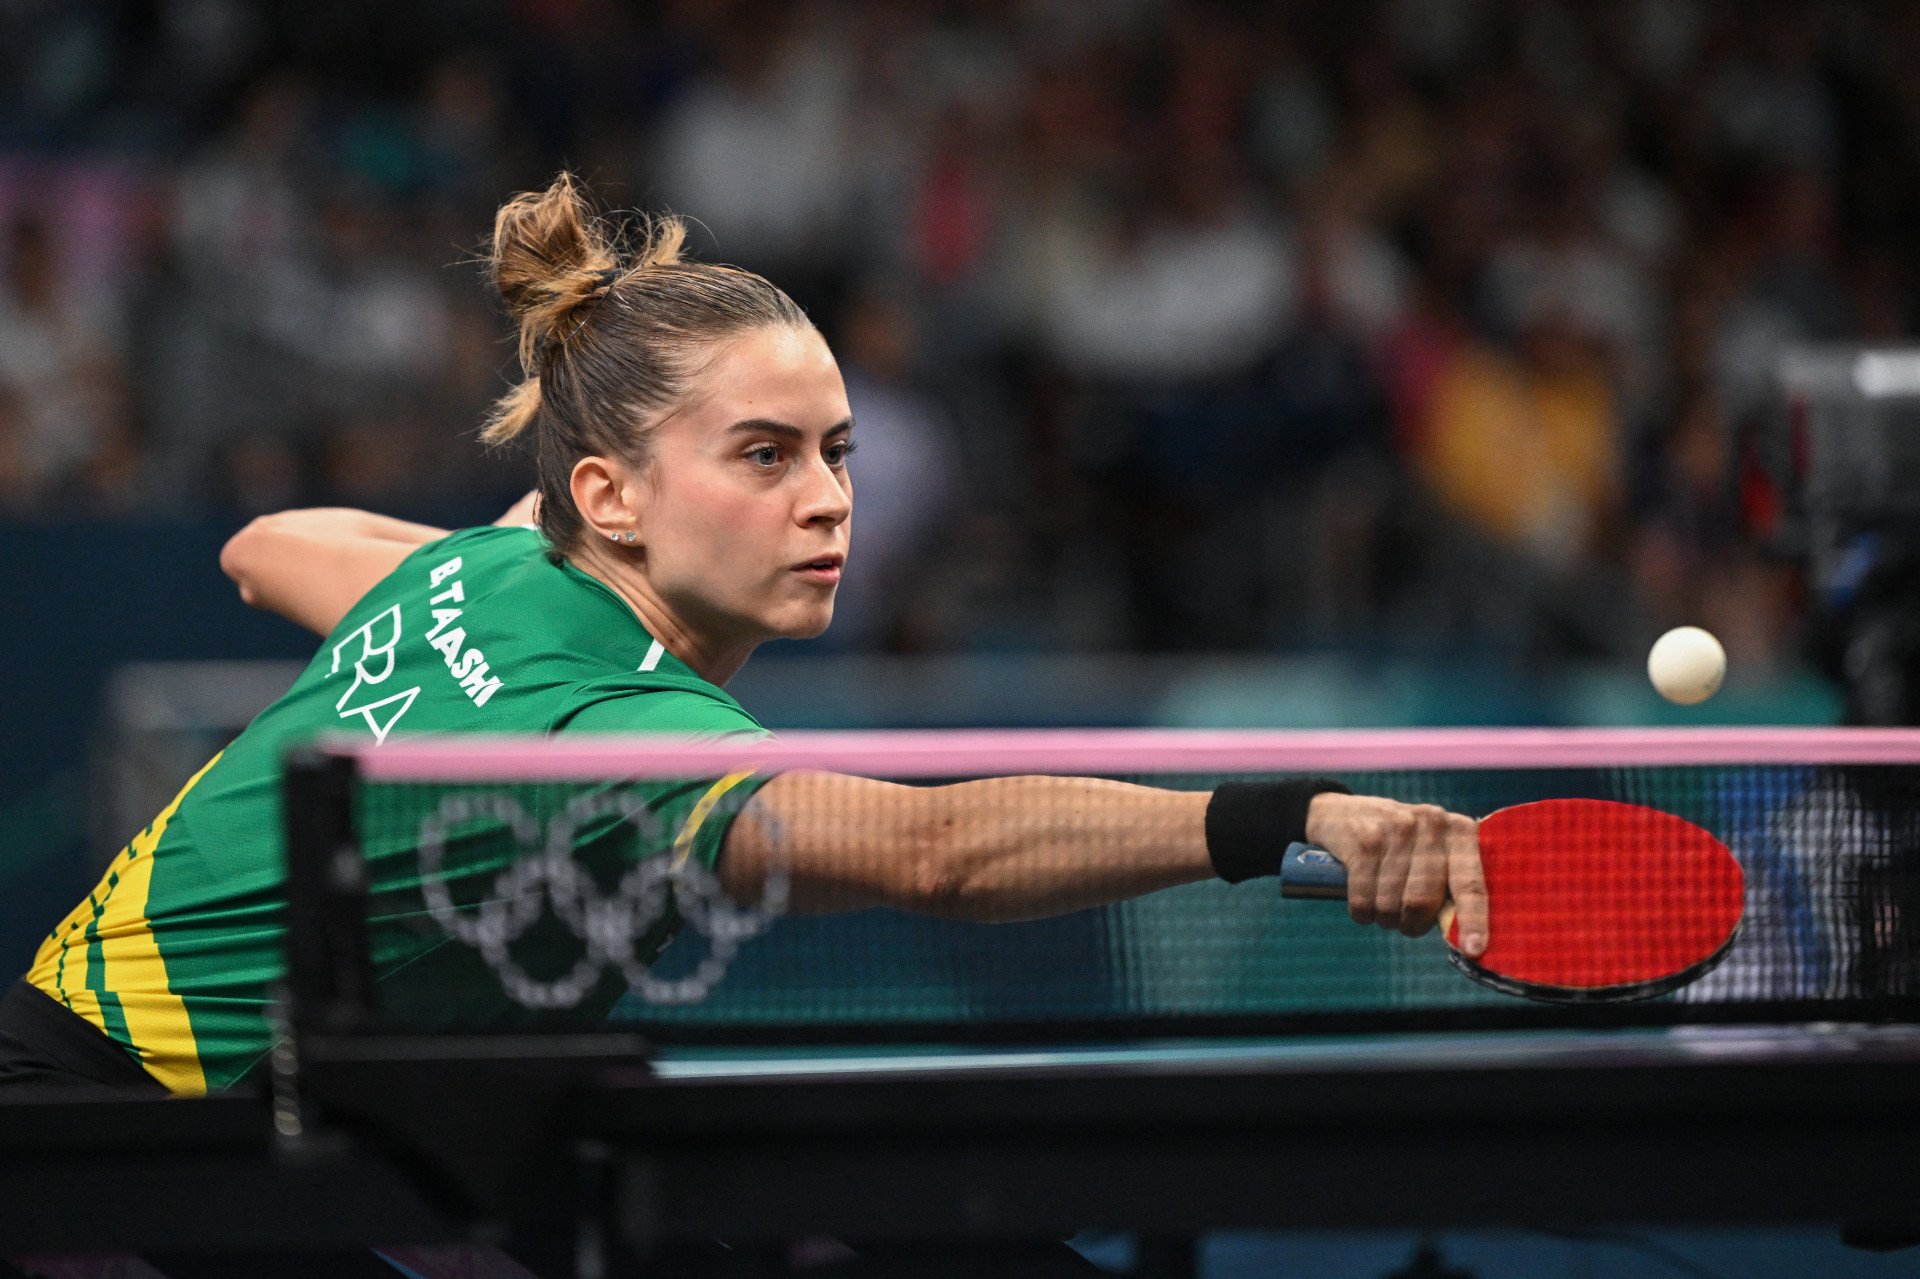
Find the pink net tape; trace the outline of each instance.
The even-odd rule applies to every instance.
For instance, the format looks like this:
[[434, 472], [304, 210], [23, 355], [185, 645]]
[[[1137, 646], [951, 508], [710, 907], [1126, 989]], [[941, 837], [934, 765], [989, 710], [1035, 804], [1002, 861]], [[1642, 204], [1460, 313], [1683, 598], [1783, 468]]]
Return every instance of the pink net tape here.
[[1349, 772], [1373, 770], [1771, 764], [1920, 764], [1920, 730], [1824, 728], [1705, 728], [1701, 729], [1455, 729], [1316, 731], [1062, 730], [792, 732], [771, 741], [699, 742], [660, 736], [495, 737], [472, 735], [390, 739], [384, 746], [335, 738], [323, 744], [329, 752], [356, 756], [361, 776], [372, 781], [560, 781], [622, 776], [706, 776], [744, 769], [779, 771], [809, 769], [898, 778], [987, 776], [1026, 773], [1118, 775], [1164, 772], [1212, 773]]

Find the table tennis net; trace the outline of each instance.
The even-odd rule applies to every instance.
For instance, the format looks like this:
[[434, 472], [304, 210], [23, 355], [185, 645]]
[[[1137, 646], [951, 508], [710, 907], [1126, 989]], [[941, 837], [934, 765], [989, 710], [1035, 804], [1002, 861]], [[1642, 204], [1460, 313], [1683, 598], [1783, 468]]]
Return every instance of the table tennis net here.
[[[360, 876], [294, 874], [295, 891], [329, 897], [322, 910], [296, 901], [295, 926], [364, 964], [366, 1005], [384, 1023], [427, 1031], [570, 1023], [640, 1027], [665, 1038], [993, 1034], [1042, 1037], [1208, 1027], [1262, 1032], [1298, 1028], [1746, 1020], [1911, 1019], [1920, 984], [1920, 765], [1877, 762], [1605, 762], [1521, 767], [1463, 762], [1441, 768], [1308, 767], [1313, 749], [1274, 738], [1206, 756], [1109, 735], [1117, 751], [1009, 749], [943, 754], [922, 735], [873, 750], [869, 734], [859, 756], [782, 745], [779, 760], [705, 756], [676, 766], [658, 744], [587, 753], [536, 740], [482, 752], [448, 743], [392, 757], [333, 755], [333, 798], [290, 786], [289, 831], [294, 861], [345, 804]], [[1595, 1008], [1546, 1005], [1489, 990], [1456, 972], [1438, 935], [1410, 938], [1353, 923], [1339, 903], [1284, 900], [1277, 880], [1193, 883], [1102, 906], [1019, 922], [980, 923], [882, 907], [805, 915], [794, 907], [818, 887], [777, 871], [745, 901], [730, 896], [710, 864], [745, 822], [779, 868], [783, 831], [759, 785], [771, 776], [819, 856], [819, 828], [840, 823], [847, 879], [884, 882], [877, 859], [915, 860], [914, 835], [898, 812], [836, 813], [826, 791], [834, 771], [885, 779], [892, 759], [899, 784], [926, 788], [997, 775], [1083, 774], [1161, 789], [1205, 792], [1225, 781], [1329, 774], [1362, 792], [1478, 816], [1544, 798], [1597, 798], [1650, 806], [1703, 826], [1730, 847], [1744, 872], [1745, 916], [1726, 956], [1702, 976], [1659, 998]], [[960, 825], [998, 802], [1007, 828], [1021, 828], [1021, 786], [950, 791]], [[1027, 873], [1068, 884], [1072, 869], [1048, 864], [1050, 842], [1088, 854], [1067, 816], [1035, 835]], [[1091, 789], [1079, 820], [1089, 823], [1115, 793]]]

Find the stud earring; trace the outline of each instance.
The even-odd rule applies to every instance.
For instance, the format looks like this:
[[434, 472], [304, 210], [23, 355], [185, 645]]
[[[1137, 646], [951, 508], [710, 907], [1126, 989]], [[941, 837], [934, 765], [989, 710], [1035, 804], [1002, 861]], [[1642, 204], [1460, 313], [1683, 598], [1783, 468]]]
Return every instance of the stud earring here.
[[637, 541], [637, 534], [632, 530], [626, 530], [622, 536], [623, 542], [630, 545]]

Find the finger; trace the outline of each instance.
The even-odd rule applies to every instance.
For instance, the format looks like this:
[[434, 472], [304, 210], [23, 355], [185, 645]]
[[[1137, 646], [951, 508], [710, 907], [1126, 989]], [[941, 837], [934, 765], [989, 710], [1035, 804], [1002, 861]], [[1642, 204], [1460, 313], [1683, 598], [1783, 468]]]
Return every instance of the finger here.
[[1382, 857], [1375, 888], [1375, 923], [1382, 927], [1401, 928], [1406, 885], [1418, 839], [1418, 820], [1412, 809], [1404, 809], [1396, 817], [1393, 832]]
[[1478, 824], [1469, 819], [1451, 824], [1448, 842], [1448, 884], [1456, 918], [1461, 951], [1471, 957], [1483, 954], [1490, 939], [1490, 912], [1478, 840]]
[[1418, 810], [1416, 841], [1412, 847], [1407, 878], [1402, 897], [1400, 931], [1410, 937], [1422, 936], [1430, 930], [1446, 898], [1450, 869], [1450, 826], [1455, 816], [1438, 807], [1424, 806]]
[[1346, 847], [1340, 854], [1348, 873], [1347, 899], [1351, 920], [1363, 925], [1372, 923], [1375, 916], [1374, 903], [1382, 840], [1376, 832], [1369, 832]]

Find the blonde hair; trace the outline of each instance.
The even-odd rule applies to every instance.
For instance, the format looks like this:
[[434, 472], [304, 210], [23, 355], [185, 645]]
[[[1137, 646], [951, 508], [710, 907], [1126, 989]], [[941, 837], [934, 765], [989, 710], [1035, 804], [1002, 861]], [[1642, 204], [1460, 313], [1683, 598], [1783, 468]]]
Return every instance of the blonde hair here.
[[491, 279], [519, 327], [518, 351], [524, 379], [496, 402], [481, 437], [496, 445], [531, 436], [536, 459], [541, 527], [557, 551], [572, 549], [584, 525], [570, 493], [571, 470], [581, 457], [610, 454], [643, 464], [649, 455], [651, 424], [684, 396], [701, 348], [717, 340], [762, 327], [809, 327], [807, 316], [786, 294], [756, 273], [683, 258], [686, 225], [673, 215], [646, 220], [629, 230], [599, 217], [570, 173], [561, 172], [544, 192], [516, 194], [496, 215], [489, 263]]

